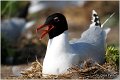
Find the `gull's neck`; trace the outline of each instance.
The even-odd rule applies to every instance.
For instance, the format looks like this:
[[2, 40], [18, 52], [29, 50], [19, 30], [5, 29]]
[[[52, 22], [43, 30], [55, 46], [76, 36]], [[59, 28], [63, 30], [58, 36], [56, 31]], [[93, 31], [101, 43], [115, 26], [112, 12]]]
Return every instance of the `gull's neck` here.
[[63, 54], [69, 51], [70, 45], [69, 46], [68, 35], [68, 30], [65, 31], [61, 34], [57, 36], [52, 39], [49, 39], [47, 48], [46, 55], [53, 55], [51, 54], [55, 55], [54, 54], [56, 55]]

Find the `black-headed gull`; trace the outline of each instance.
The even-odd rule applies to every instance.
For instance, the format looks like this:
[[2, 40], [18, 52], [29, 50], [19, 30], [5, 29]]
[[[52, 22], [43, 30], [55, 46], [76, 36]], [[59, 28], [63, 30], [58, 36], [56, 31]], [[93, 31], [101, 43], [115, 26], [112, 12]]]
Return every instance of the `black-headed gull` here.
[[92, 22], [87, 30], [82, 33], [81, 38], [75, 41], [68, 42], [68, 27], [66, 19], [64, 15], [59, 13], [56, 13], [51, 15], [47, 18], [45, 23], [42, 25], [38, 27], [36, 31], [44, 27], [46, 27], [46, 29], [42, 31], [42, 33], [40, 39], [42, 39], [48, 32], [49, 36], [49, 40], [48, 42], [46, 54], [43, 63], [43, 69], [42, 71], [43, 75], [47, 74], [52, 75], [56, 75], [61, 74], [67, 71], [67, 69], [75, 65], [80, 65], [81, 62], [89, 58], [93, 59], [94, 60], [99, 63], [104, 63], [105, 59], [105, 49], [106, 39], [106, 35], [110, 30], [110, 28], [109, 28], [105, 30], [103, 29], [103, 25], [100, 24], [100, 21], [98, 16], [94, 9], [92, 12]]

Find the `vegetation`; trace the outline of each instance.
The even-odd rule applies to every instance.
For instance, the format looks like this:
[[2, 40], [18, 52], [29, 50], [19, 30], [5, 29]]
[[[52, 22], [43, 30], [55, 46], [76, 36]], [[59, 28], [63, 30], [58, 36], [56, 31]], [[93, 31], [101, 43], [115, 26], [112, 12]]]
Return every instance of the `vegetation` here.
[[118, 67], [119, 63], [119, 51], [117, 47], [114, 46], [116, 45], [109, 45], [106, 50], [106, 62], [116, 64]]

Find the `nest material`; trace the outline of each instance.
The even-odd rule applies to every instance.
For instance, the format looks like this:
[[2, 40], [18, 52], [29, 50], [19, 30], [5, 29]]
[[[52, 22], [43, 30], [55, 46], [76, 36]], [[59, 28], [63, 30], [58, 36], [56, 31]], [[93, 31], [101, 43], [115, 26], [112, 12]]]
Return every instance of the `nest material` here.
[[34, 61], [31, 66], [32, 67], [30, 67], [21, 73], [23, 75], [18, 78], [23, 79], [112, 79], [117, 78], [117, 77], [119, 74], [118, 69], [115, 65], [108, 63], [102, 64], [104, 65], [99, 65], [98, 63], [93, 61], [94, 60], [89, 59], [83, 62], [82, 66], [81, 68], [77, 66], [73, 66], [73, 67], [68, 69], [66, 73], [59, 75], [48, 75], [45, 77], [42, 76], [42, 66], [40, 62], [38, 62], [37, 58], [35, 63]]

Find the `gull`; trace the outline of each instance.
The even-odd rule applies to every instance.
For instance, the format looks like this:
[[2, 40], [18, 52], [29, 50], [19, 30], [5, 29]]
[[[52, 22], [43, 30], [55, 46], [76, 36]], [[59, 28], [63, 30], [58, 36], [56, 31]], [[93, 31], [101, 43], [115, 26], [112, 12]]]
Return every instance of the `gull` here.
[[106, 22], [113, 16], [113, 14], [101, 25], [99, 17], [97, 14], [97, 13], [94, 9], [92, 12], [92, 22], [87, 30], [82, 33], [80, 38], [76, 40], [72, 41], [69, 41], [68, 38], [68, 25], [66, 19], [64, 15], [60, 13], [55, 13], [47, 17], [47, 18], [44, 24], [40, 26], [36, 29], [36, 31], [37, 33], [39, 29], [45, 28], [46, 29], [42, 30], [42, 34], [40, 36], [40, 40], [47, 34], [49, 35], [49, 39], [46, 52], [45, 57], [43, 61], [43, 71], [42, 69], [43, 76], [48, 75], [57, 75], [65, 73], [69, 68], [75, 65], [80, 65], [83, 61], [88, 59], [89, 58], [90, 58], [99, 63], [99, 64], [103, 64], [105, 61], [105, 55], [106, 39], [107, 35], [110, 30], [110, 28], [104, 29], [103, 27]]

